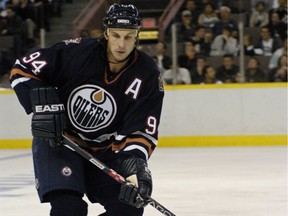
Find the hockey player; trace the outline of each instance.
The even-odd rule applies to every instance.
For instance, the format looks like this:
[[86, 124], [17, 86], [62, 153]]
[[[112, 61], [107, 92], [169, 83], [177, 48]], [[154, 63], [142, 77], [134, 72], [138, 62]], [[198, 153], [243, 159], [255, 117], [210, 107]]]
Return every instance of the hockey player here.
[[[136, 49], [141, 22], [137, 8], [132, 5], [113, 4], [109, 8], [103, 21], [105, 29], [103, 38], [99, 39], [85, 38], [80, 38], [63, 41], [48, 48], [36, 50], [17, 60], [11, 71], [10, 82], [27, 114], [32, 113], [32, 120], [31, 127], [33, 138], [32, 147], [36, 186], [41, 202], [50, 202], [51, 206], [50, 216], [82, 216], [87, 215], [88, 207], [83, 198], [85, 194], [90, 202], [102, 204], [107, 212], [101, 215], [118, 216], [134, 216], [143, 215], [144, 207], [147, 203], [147, 198], [152, 194], [152, 177], [147, 165], [147, 161], [156, 147], [158, 134], [158, 129], [164, 93], [159, 71], [152, 58]], [[62, 146], [62, 133], [129, 180], [131, 184], [121, 185], [76, 153]]]

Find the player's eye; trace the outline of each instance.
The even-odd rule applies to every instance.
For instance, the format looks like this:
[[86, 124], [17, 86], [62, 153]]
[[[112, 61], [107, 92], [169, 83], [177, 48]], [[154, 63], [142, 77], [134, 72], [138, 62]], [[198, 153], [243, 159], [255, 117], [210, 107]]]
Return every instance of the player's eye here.
[[131, 40], [132, 38], [132, 36], [128, 35], [130, 36], [125, 36], [124, 39], [127, 40]]
[[112, 37], [117, 38], [117, 39], [121, 37], [117, 34], [113, 34]]

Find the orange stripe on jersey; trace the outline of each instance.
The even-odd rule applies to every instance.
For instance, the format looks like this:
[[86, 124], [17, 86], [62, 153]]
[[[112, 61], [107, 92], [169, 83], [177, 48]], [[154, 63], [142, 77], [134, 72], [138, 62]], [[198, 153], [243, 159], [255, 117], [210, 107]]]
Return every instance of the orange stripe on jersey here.
[[10, 73], [10, 79], [17, 74], [18, 74], [22, 76], [32, 78], [37, 80], [41, 80], [39, 78], [31, 74], [25, 72], [20, 69], [16, 68], [13, 68]]
[[126, 139], [122, 142], [121, 143], [116, 145], [114, 143], [112, 146], [112, 150], [114, 151], [118, 151], [122, 149], [129, 143], [140, 143], [146, 146], [147, 146], [148, 150], [149, 157], [150, 157], [153, 151], [152, 146], [152, 144], [145, 139], [143, 138], [128, 138]]

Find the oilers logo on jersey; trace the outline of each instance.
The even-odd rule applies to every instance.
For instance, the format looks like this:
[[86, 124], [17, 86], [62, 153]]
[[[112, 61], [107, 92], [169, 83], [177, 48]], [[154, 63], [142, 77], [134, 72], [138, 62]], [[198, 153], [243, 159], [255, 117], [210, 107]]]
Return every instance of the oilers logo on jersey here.
[[68, 99], [67, 106], [68, 115], [70, 120], [74, 127], [84, 132], [94, 132], [108, 126], [113, 120], [116, 114], [117, 108], [116, 103], [114, 99], [111, 94], [104, 89], [98, 86], [94, 85], [82, 85], [74, 90], [70, 95]]

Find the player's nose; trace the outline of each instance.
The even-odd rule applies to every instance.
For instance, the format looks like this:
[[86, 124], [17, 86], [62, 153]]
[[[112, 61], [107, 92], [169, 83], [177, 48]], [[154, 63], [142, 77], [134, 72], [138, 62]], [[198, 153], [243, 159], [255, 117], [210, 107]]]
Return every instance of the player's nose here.
[[119, 48], [124, 48], [125, 46], [125, 40], [122, 38], [120, 38], [118, 44]]

